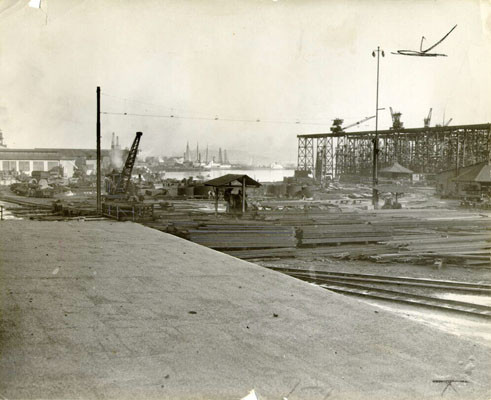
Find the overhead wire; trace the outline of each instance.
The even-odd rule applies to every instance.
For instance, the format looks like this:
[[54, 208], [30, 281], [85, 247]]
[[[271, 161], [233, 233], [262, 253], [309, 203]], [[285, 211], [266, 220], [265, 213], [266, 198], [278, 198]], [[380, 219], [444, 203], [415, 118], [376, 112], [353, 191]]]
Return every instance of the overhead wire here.
[[[187, 113], [183, 109], [166, 107], [153, 103], [130, 99], [113, 95], [107, 93], [101, 92], [102, 95], [118, 99], [123, 101], [158, 107], [162, 109], [163, 108], [171, 111], [171, 114], [138, 113], [132, 112], [108, 111], [102, 111], [101, 114], [109, 115], [159, 118], [189, 120], [216, 121], [232, 122], [253, 123], [281, 124], [319, 126], [331, 126], [333, 122], [317, 122], [303, 121], [299, 118], [294, 120], [274, 120], [258, 118], [244, 118], [222, 117], [216, 115], [213, 117], [209, 116], [183, 115]], [[183, 113], [178, 115], [174, 111], [180, 109]]]

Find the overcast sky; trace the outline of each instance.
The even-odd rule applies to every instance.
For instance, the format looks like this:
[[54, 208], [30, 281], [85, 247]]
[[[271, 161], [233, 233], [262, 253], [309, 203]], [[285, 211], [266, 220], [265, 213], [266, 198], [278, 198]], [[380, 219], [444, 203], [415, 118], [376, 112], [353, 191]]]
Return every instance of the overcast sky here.
[[[147, 154], [182, 154], [186, 144], [238, 149], [269, 156], [279, 161], [296, 161], [297, 134], [328, 131], [332, 118], [343, 117], [347, 125], [375, 113], [376, 61], [370, 54], [379, 44], [385, 51], [380, 70], [380, 106], [388, 109], [381, 112], [379, 126], [384, 130], [391, 125], [389, 106], [403, 114], [402, 119], [406, 127], [420, 127], [431, 106], [433, 110], [432, 125], [453, 117], [452, 124], [491, 123], [491, 4], [489, 0], [400, 1], [243, 0], [239, 1], [189, 0], [42, 0], [42, 10], [28, 7], [28, 0], [0, 0], [0, 127], [10, 148], [43, 147], [95, 147], [96, 86], [102, 86], [102, 111], [185, 117], [219, 118], [212, 120], [102, 115], [103, 146], [108, 148], [112, 131], [118, 134], [123, 145], [129, 146], [136, 131], [144, 131], [141, 146]], [[434, 50], [449, 57], [408, 57], [390, 54], [398, 49], [418, 49], [423, 34], [427, 45], [436, 42], [456, 24], [457, 28]], [[256, 120], [262, 122], [231, 122], [220, 118]], [[366, 130], [374, 128], [373, 118], [360, 128]]]

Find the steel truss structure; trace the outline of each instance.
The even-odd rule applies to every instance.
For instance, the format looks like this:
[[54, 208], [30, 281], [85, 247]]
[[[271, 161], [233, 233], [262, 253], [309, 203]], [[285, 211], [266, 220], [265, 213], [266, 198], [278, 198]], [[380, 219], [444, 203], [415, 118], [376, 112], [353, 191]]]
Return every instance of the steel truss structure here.
[[[383, 168], [397, 162], [417, 173], [430, 174], [454, 168], [459, 168], [477, 163], [489, 159], [491, 148], [491, 124], [482, 124], [418, 128], [378, 131], [379, 144], [378, 167]], [[375, 135], [375, 131], [364, 131], [362, 132], [347, 132], [298, 135], [298, 169], [313, 172], [318, 180], [346, 175], [370, 175], [372, 170], [373, 154], [373, 142]]]

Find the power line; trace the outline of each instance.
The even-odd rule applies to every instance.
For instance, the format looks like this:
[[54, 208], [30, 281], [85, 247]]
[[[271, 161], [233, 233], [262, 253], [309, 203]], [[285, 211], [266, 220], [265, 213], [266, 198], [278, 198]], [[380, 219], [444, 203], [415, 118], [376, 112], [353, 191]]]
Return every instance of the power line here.
[[331, 126], [333, 124], [331, 122], [327, 123], [305, 122], [299, 121], [287, 121], [273, 120], [251, 119], [241, 119], [222, 117], [217, 116], [215, 117], [210, 117], [180, 116], [172, 114], [168, 115], [158, 114], [147, 114], [124, 112], [101, 112], [101, 114], [109, 115], [126, 116], [146, 117], [155, 118], [181, 119], [188, 120], [222, 121], [229, 122], [259, 123], [280, 124], [305, 125]]
[[213, 117], [207, 116], [192, 116], [178, 115], [174, 114], [176, 110], [180, 110], [181, 112], [186, 113], [185, 110], [177, 108], [163, 107], [159, 104], [132, 99], [101, 92], [102, 95], [128, 102], [152, 106], [165, 109], [170, 110], [170, 114], [148, 114], [128, 112], [102, 112], [102, 114], [108, 115], [141, 117], [173, 119], [190, 120], [215, 121], [233, 122], [254, 123], [282, 124], [291, 125], [327, 126], [331, 126], [332, 122], [315, 122], [303, 121], [300, 117], [289, 121], [285, 120], [272, 120], [257, 118], [243, 118], [221, 117], [217, 115]]

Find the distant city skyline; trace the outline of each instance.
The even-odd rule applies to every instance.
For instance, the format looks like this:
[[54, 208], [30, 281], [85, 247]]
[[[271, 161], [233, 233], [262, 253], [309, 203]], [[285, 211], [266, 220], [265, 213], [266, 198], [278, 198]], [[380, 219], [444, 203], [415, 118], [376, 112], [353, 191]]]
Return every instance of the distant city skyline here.
[[[163, 153], [158, 156], [177, 158], [182, 158], [186, 161], [193, 162], [198, 162], [198, 154], [200, 154], [200, 163], [214, 161], [217, 163], [233, 163], [261, 165], [269, 164], [275, 162], [280, 162], [280, 160], [259, 154], [251, 154], [250, 152], [233, 149], [227, 149], [219, 147], [213, 147], [208, 145], [202, 147], [198, 142], [194, 147], [187, 142], [183, 152], [179, 153]], [[220, 149], [222, 152], [222, 159], [220, 162]], [[280, 163], [292, 163], [284, 160]], [[206, 153], [208, 150], [208, 157], [206, 157]]]

